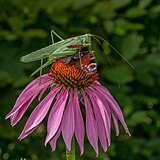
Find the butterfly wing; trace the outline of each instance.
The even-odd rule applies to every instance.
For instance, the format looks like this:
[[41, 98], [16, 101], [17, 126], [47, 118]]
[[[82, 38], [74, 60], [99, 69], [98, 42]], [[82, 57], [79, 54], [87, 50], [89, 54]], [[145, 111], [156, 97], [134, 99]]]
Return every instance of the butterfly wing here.
[[92, 73], [96, 72], [97, 70], [97, 66], [96, 59], [93, 53], [88, 47], [84, 46], [72, 45], [73, 46], [68, 46], [68, 48], [77, 48], [78, 50], [78, 52], [71, 56], [69, 56], [62, 58], [62, 60], [65, 64], [74, 65], [78, 68], [80, 68], [87, 72]]
[[81, 59], [81, 62], [79, 59], [75, 64], [75, 66], [81, 68], [86, 71], [90, 73], [95, 73], [93, 72], [97, 71], [97, 66], [96, 59], [92, 51], [89, 51], [86, 55], [85, 53]]

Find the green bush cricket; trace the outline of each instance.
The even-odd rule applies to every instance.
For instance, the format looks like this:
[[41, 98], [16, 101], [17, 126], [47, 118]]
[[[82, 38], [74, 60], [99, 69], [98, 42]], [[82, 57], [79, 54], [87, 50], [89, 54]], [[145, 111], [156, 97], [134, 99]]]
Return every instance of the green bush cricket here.
[[68, 48], [67, 46], [73, 45], [77, 44], [76, 45], [90, 46], [91, 44], [91, 34], [86, 34], [74, 37], [69, 38], [64, 40], [58, 35], [53, 31], [52, 30], [51, 34], [54, 33], [59, 39], [60, 37], [60, 41], [54, 43], [53, 35], [52, 37], [51, 35], [53, 44], [50, 45], [46, 47], [39, 50], [33, 52], [22, 57], [21, 58], [20, 60], [25, 63], [33, 62], [34, 61], [39, 60], [44, 61], [42, 60], [46, 58], [48, 59], [46, 63], [42, 65], [42, 62], [41, 64], [42, 66], [35, 71], [32, 75], [38, 72], [42, 67], [42, 69], [47, 66], [56, 61], [56, 59], [58, 59], [67, 56], [75, 54], [77, 51], [77, 49], [73, 48]]
[[[48, 46], [33, 52], [22, 57], [21, 58], [20, 60], [25, 63], [27, 63], [32, 62], [37, 60], [41, 60], [41, 67], [34, 71], [31, 76], [32, 76], [38, 72], [40, 71], [40, 76], [42, 73], [42, 69], [56, 61], [58, 59], [63, 57], [70, 56], [76, 53], [77, 53], [78, 49], [76, 48], [70, 48], [67, 46], [76, 45], [80, 45], [90, 47], [91, 45], [91, 37], [93, 37], [99, 43], [101, 43], [97, 40], [100, 39], [104, 41], [106, 43], [122, 57], [131, 67], [132, 65], [111, 45], [107, 41], [100, 37], [89, 33], [82, 35], [74, 37], [69, 38], [64, 40], [64, 39], [59, 36], [56, 32], [52, 30], [51, 32], [52, 44]], [[61, 40], [55, 43], [54, 44], [54, 40], [53, 35], [57, 36], [57, 37]], [[46, 59], [47, 58], [46, 64], [45, 62], [43, 65], [43, 59]]]

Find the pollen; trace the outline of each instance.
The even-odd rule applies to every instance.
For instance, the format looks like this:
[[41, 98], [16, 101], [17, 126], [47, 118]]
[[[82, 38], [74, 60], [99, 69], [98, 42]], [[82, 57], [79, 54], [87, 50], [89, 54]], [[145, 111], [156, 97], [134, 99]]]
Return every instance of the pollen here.
[[98, 74], [96, 70], [94, 73], [90, 73], [82, 69], [78, 68], [73, 64], [73, 65], [66, 64], [59, 59], [54, 63], [53, 64], [50, 69], [50, 72], [54, 82], [56, 83], [65, 85], [67, 87], [69, 86], [73, 88], [77, 88], [79, 89], [90, 86], [96, 80], [98, 80]]

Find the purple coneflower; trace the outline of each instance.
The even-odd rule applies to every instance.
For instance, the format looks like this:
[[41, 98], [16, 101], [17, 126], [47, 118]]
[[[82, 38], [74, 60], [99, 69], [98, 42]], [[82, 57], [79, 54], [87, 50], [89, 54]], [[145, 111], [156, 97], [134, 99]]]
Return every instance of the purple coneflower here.
[[[27, 121], [22, 132], [19, 137], [19, 139], [23, 139], [34, 131], [39, 125], [48, 113], [49, 112], [47, 127], [47, 134], [45, 144], [50, 143], [53, 152], [56, 148], [56, 143], [61, 133], [67, 148], [70, 152], [71, 148], [71, 142], [74, 135], [80, 147], [81, 156], [84, 151], [84, 144], [85, 132], [88, 139], [90, 143], [98, 156], [98, 138], [105, 153], [110, 145], [111, 118], [113, 120], [116, 132], [116, 135], [119, 135], [118, 120], [121, 122], [127, 134], [130, 135], [130, 133], [124, 120], [122, 112], [119, 106], [112, 96], [109, 91], [98, 82], [98, 74], [96, 70], [93, 74], [89, 74], [85, 71], [72, 65], [66, 64], [59, 59], [52, 66], [49, 74], [45, 74], [37, 78], [30, 83], [22, 92], [19, 96], [13, 108], [10, 112], [5, 118], [10, 118], [12, 126], [16, 125], [22, 117], [30, 105], [36, 97], [40, 100], [47, 89], [51, 87], [51, 89], [47, 96], [43, 98], [33, 111]], [[85, 109], [85, 113], [86, 119], [85, 126], [81, 110], [83, 106]], [[82, 106], [81, 108], [80, 103]]]

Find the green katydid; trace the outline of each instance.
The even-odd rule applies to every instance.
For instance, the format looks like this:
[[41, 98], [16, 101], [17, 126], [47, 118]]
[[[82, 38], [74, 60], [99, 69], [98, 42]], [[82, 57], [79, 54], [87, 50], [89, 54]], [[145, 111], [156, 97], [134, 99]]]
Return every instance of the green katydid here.
[[91, 44], [91, 34], [87, 34], [79, 36], [70, 38], [63, 40], [60, 41], [50, 45], [46, 47], [21, 57], [21, 61], [25, 63], [31, 62], [33, 61], [40, 60], [42, 58], [50, 58], [48, 59], [57, 60], [55, 59], [63, 57], [65, 56], [74, 54], [77, 49], [68, 48], [67, 46], [74, 45], [79, 45], [90, 46]]
[[22, 57], [21, 58], [20, 60], [25, 63], [32, 62], [37, 60], [41, 60], [41, 61], [46, 58], [48, 58], [47, 62], [44, 64], [33, 73], [32, 75], [36, 73], [42, 69], [56, 61], [56, 59], [58, 59], [67, 56], [72, 55], [76, 53], [78, 49], [74, 48], [69, 48], [66, 46], [77, 45], [90, 46], [91, 44], [91, 34], [86, 34], [75, 37], [69, 38], [64, 40], [58, 35], [53, 31], [52, 30], [51, 34], [54, 33], [57, 37], [61, 39], [62, 40], [55, 43], [54, 42], [53, 35], [52, 38], [52, 42], [54, 43], [46, 47], [39, 50], [33, 52]]
[[[42, 73], [42, 69], [56, 61], [58, 59], [63, 57], [70, 56], [76, 53], [77, 53], [78, 49], [77, 48], [73, 48], [67, 47], [73, 45], [91, 46], [91, 37], [92, 37], [100, 43], [98, 39], [100, 39], [104, 41], [106, 43], [116, 52], [133, 68], [132, 64], [127, 60], [108, 42], [102, 38], [98, 36], [91, 34], [90, 33], [74, 37], [69, 38], [64, 40], [64, 39], [59, 36], [56, 32], [52, 30], [51, 32], [51, 36], [53, 44], [39, 50], [33, 52], [22, 57], [21, 56], [21, 61], [25, 63], [32, 62], [37, 60], [41, 60], [41, 67], [39, 68], [31, 74], [33, 75], [38, 72], [40, 71], [40, 76]], [[61, 40], [55, 43], [54, 42], [53, 34], [57, 36], [57, 37]], [[44, 58], [48, 58], [46, 63], [43, 64], [43, 59], [46, 59]]]

